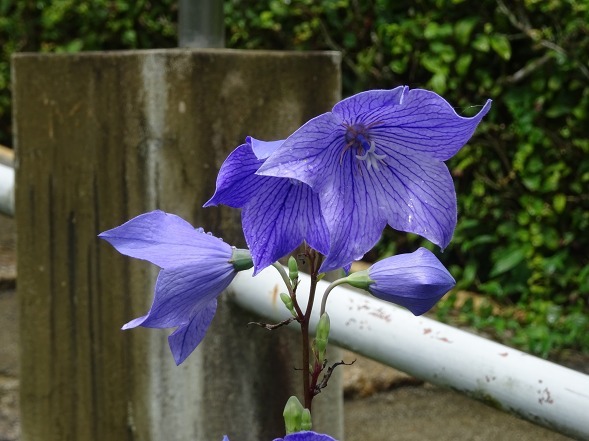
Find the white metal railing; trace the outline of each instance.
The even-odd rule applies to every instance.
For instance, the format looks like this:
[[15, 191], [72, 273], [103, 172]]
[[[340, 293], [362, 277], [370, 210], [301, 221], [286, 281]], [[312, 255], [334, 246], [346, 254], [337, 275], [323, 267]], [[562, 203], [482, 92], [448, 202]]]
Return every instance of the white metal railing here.
[[0, 163], [0, 213], [10, 216], [14, 216], [14, 184], [15, 180], [14, 175], [14, 169], [11, 167]]
[[0, 213], [10, 216], [14, 216], [14, 185], [15, 181], [13, 163], [14, 165], [14, 157], [12, 149], [0, 145]]
[[[589, 376], [424, 317], [416, 317], [406, 310], [341, 285], [331, 293], [327, 305], [331, 323], [330, 342], [391, 366], [429, 382], [456, 390], [500, 409], [561, 433], [581, 439], [589, 439]], [[229, 290], [235, 302], [244, 308], [276, 323], [290, 316], [278, 294], [284, 290], [282, 279], [273, 268], [268, 268], [254, 278], [247, 272], [239, 273]], [[308, 297], [309, 276], [300, 273], [302, 281], [297, 296], [299, 303], [306, 305]], [[316, 305], [312, 319], [312, 327], [317, 323], [321, 298], [315, 298]], [[317, 291], [320, 296], [329, 283], [321, 281]]]

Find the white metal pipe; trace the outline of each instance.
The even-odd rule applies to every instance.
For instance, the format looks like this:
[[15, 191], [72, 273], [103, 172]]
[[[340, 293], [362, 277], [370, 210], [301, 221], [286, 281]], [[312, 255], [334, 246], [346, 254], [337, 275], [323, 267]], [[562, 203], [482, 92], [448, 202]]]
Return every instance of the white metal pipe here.
[[14, 216], [14, 187], [15, 177], [13, 168], [0, 163], [0, 213], [10, 216]]
[[[340, 285], [331, 292], [327, 305], [331, 323], [330, 342], [391, 366], [423, 380], [459, 391], [490, 405], [561, 433], [580, 439], [589, 439], [589, 376], [424, 317], [416, 317], [404, 309]], [[278, 322], [290, 316], [279, 297], [280, 292], [286, 291], [282, 280], [274, 268], [268, 268], [253, 279], [251, 271], [238, 274], [229, 291], [235, 302], [243, 308], [258, 314], [273, 322]], [[301, 283], [297, 293], [298, 302], [304, 306], [308, 301], [309, 276], [301, 274]], [[312, 317], [312, 330], [318, 320], [320, 301], [328, 282], [320, 281]]]

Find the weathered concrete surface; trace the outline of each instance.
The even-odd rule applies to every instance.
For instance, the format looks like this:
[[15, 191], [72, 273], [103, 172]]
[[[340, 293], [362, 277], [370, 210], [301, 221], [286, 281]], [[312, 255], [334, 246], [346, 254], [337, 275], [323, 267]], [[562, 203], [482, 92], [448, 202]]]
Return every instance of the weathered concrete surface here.
[[0, 441], [15, 441], [19, 439], [20, 433], [18, 399], [19, 382], [18, 377], [18, 311], [15, 290], [4, 285], [0, 285], [0, 403]]
[[[282, 409], [288, 396], [297, 391], [299, 373], [292, 368], [300, 363], [289, 350], [299, 339], [286, 333], [261, 336], [259, 330], [242, 328], [252, 318], [222, 300], [206, 340], [182, 366], [176, 367], [169, 353], [166, 331], [140, 329], [121, 333], [121, 325], [149, 310], [157, 268], [121, 256], [96, 237], [99, 232], [110, 229], [139, 214], [157, 208], [177, 214], [238, 246], [243, 245], [238, 210], [199, 208], [214, 192], [217, 170], [229, 152], [250, 135], [263, 139], [285, 138], [305, 121], [327, 110], [338, 100], [340, 91], [339, 55], [332, 53], [299, 53], [219, 50], [156, 50], [62, 55], [19, 54], [13, 57], [13, 88], [16, 160], [16, 216], [18, 227], [18, 293], [21, 317], [20, 403], [22, 440], [216, 440], [224, 433], [239, 441], [270, 439], [283, 433]], [[324, 407], [326, 417], [317, 424], [336, 434], [341, 430], [337, 406]], [[334, 386], [332, 401], [341, 403], [341, 392]]]
[[19, 332], [18, 307], [15, 288], [16, 276], [16, 242], [15, 223], [13, 219], [0, 214], [0, 441], [18, 441], [20, 433], [18, 401], [18, 387], [19, 347], [18, 342]]
[[15, 224], [12, 219], [0, 214], [0, 286], [9, 287], [13, 287], [16, 279], [16, 262], [15, 257], [16, 241]]

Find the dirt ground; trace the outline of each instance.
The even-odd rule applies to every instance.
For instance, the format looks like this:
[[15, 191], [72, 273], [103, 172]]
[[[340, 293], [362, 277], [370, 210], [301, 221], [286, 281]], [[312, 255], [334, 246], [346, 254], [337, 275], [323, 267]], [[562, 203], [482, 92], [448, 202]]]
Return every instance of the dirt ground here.
[[[345, 441], [418, 441], [429, 440], [444, 441], [449, 440], [498, 441], [565, 441], [569, 438], [516, 418], [465, 397], [457, 393], [425, 383], [391, 368], [347, 352], [345, 359], [357, 359], [355, 364], [344, 368], [345, 405]], [[18, 321], [16, 279], [14, 222], [0, 214], [0, 441], [18, 441], [20, 435], [18, 401]], [[589, 372], [588, 358], [577, 359], [577, 368]]]

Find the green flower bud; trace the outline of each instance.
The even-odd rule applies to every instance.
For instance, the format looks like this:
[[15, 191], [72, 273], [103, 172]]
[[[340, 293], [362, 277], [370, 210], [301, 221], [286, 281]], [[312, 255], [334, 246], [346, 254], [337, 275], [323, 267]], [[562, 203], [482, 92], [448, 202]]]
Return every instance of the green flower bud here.
[[328, 342], [330, 327], [330, 320], [328, 314], [324, 313], [321, 317], [318, 323], [316, 331], [315, 344], [317, 352], [318, 361], [322, 361], [324, 359], [327, 346]]
[[253, 262], [251, 256], [250, 251], [246, 249], [241, 249], [233, 248], [233, 251], [230, 263], [232, 263], [235, 270], [239, 272], [245, 270], [249, 269], [253, 267]]
[[291, 297], [287, 294], [282, 292], [281, 294], [280, 292], [280, 297], [283, 302], [287, 308], [287, 309], [291, 310], [293, 307], [293, 303]]
[[302, 418], [304, 409], [302, 405], [296, 396], [291, 396], [288, 400], [285, 406], [283, 413], [285, 424], [286, 434], [298, 432], [301, 430], [302, 422]]
[[295, 282], [298, 278], [298, 265], [296, 259], [292, 256], [290, 256], [288, 262], [289, 273], [289, 277], [292, 282]]
[[294, 308], [294, 305], [292, 299], [288, 294], [284, 293], [280, 293], [280, 297], [286, 307], [296, 319], [297, 315], [297, 314]]
[[308, 431], [312, 429], [311, 412], [307, 409], [305, 408], [302, 413], [301, 422], [301, 430], [306, 431]]
[[345, 282], [354, 287], [359, 288], [364, 290], [368, 290], [368, 288], [374, 281], [370, 278], [367, 270], [362, 270], [364, 271], [359, 271], [351, 274], [345, 278]]

